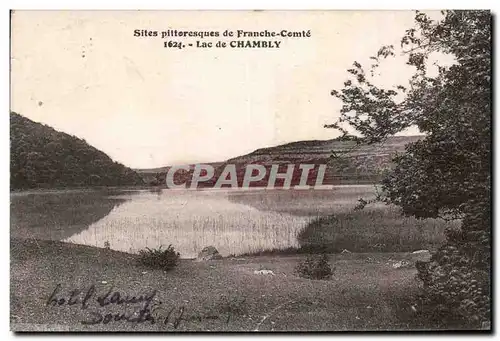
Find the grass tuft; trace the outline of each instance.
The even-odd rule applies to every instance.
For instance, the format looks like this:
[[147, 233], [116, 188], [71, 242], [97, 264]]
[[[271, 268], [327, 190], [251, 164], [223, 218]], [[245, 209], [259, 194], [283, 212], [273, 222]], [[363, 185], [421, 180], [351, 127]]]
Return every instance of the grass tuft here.
[[139, 251], [139, 263], [148, 267], [155, 269], [160, 269], [166, 271], [170, 270], [177, 266], [180, 257], [180, 253], [175, 251], [174, 247], [170, 244], [167, 249], [163, 250], [161, 245], [159, 248], [154, 248], [152, 249], [148, 248]]
[[330, 265], [328, 257], [325, 253], [321, 255], [311, 255], [306, 257], [306, 259], [298, 263], [295, 269], [295, 271], [300, 277], [309, 279], [320, 280], [330, 279], [332, 277], [334, 269]]

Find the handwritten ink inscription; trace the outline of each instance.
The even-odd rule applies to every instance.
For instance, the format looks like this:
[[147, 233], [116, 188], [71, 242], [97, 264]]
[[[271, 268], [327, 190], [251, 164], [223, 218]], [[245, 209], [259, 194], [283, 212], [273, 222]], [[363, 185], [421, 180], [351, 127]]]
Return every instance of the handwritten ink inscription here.
[[[132, 294], [117, 290], [112, 287], [101, 293], [97, 292], [95, 285], [91, 285], [87, 290], [73, 289], [64, 292], [61, 284], [58, 283], [46, 301], [47, 308], [54, 308], [68, 306], [87, 312], [87, 318], [79, 321], [84, 325], [108, 324], [114, 322], [143, 323], [151, 323], [149, 324], [161, 323], [165, 325], [170, 325], [176, 330], [182, 321], [188, 321], [191, 319], [185, 316], [186, 308], [183, 306], [163, 307], [161, 301], [157, 297], [157, 290], [147, 291], [136, 294]], [[218, 318], [218, 316], [209, 316], [210, 319]]]

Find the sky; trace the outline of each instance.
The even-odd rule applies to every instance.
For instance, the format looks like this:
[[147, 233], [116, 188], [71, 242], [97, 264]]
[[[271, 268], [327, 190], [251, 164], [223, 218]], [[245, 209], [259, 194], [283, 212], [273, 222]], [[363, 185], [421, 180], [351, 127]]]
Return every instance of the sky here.
[[[15, 11], [12, 18], [11, 43], [11, 110], [61, 131], [82, 138], [117, 161], [134, 168], [150, 168], [176, 164], [219, 161], [251, 152], [256, 149], [301, 140], [330, 139], [339, 134], [322, 126], [337, 120], [341, 103], [330, 94], [332, 89], [340, 89], [348, 76], [347, 70], [355, 60], [365, 65], [381, 46], [398, 43], [405, 30], [413, 25], [414, 12], [408, 11], [208, 11], [181, 12], [155, 11]], [[133, 37], [136, 29], [162, 32], [166, 30], [257, 31], [311, 31], [311, 38], [279, 38], [282, 42], [279, 49], [184, 48], [180, 49], [164, 48], [162, 37]], [[405, 83], [413, 71], [399, 56], [395, 61], [381, 66], [380, 84], [389, 85]], [[170, 38], [188, 44], [198, 41], [232, 41], [230, 37], [208, 38]], [[266, 38], [246, 38], [250, 40], [270, 40]], [[419, 133], [414, 129], [407, 134]]]

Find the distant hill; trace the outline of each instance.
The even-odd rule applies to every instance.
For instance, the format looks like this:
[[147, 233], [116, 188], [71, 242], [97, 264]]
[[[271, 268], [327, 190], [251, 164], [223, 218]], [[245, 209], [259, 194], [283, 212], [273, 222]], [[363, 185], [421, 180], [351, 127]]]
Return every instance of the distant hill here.
[[68, 187], [140, 185], [144, 183], [142, 178], [134, 171], [113, 160], [103, 152], [91, 146], [82, 139], [57, 131], [49, 126], [34, 122], [16, 113], [10, 112], [10, 151], [11, 155], [10, 166], [10, 189]]
[[[160, 173], [164, 173], [168, 172], [169, 169], [173, 167], [173, 164], [168, 166], [153, 168], [144, 169], [138, 168], [134, 168], [134, 172], [135, 171], [139, 174], [150, 174], [152, 175]], [[225, 163], [223, 162], [210, 162], [206, 163], [201, 163], [211, 165], [215, 168], [219, 167], [221, 165]], [[196, 164], [195, 163], [192, 163], [188, 164], [184, 164], [192, 167]]]
[[[279, 173], [287, 171], [285, 165], [292, 164], [296, 165], [293, 178], [292, 185], [299, 184], [301, 172], [298, 168], [299, 164], [327, 165], [324, 184], [373, 183], [380, 182], [384, 172], [390, 168], [392, 164], [391, 160], [397, 152], [404, 152], [406, 144], [420, 140], [424, 136], [399, 136], [389, 138], [383, 143], [368, 145], [356, 145], [354, 141], [345, 141], [337, 139], [327, 140], [315, 140], [294, 142], [272, 147], [258, 149], [251, 153], [229, 159], [225, 162], [219, 162], [211, 164], [216, 170], [213, 180], [202, 184], [205, 187], [212, 187], [224, 168], [228, 164], [235, 164], [239, 183], [241, 186], [246, 164], [257, 164], [264, 165], [268, 171], [273, 164], [284, 165], [279, 169]], [[141, 172], [148, 184], [156, 176], [160, 183], [164, 180], [164, 176], [170, 167], [157, 168], [154, 172]], [[177, 172], [174, 180], [177, 184], [187, 181], [188, 186], [193, 170], [189, 172]], [[313, 185], [317, 175], [318, 167], [309, 173], [308, 184]], [[253, 184], [254, 187], [267, 186], [268, 175], [262, 180]], [[282, 180], [277, 179], [277, 188]]]
[[[417, 141], [424, 136], [399, 136], [389, 138], [385, 142], [371, 145], [358, 145], [353, 141], [346, 141], [337, 139], [325, 140], [314, 140], [293, 142], [273, 147], [259, 149], [249, 154], [227, 160], [226, 164], [237, 164], [238, 178], [243, 178], [245, 170], [243, 165], [252, 164], [260, 164], [265, 166], [268, 171], [266, 177], [252, 185], [256, 187], [267, 185], [271, 164], [284, 164], [279, 168], [279, 172], [285, 172], [288, 164], [296, 165], [293, 175], [292, 185], [297, 185], [300, 181], [301, 171], [297, 168], [301, 164], [313, 164], [318, 166], [310, 171], [307, 184], [313, 185], [318, 173], [319, 165], [326, 163], [327, 167], [323, 184], [349, 184], [378, 183], [382, 178], [384, 173], [392, 167], [392, 158], [399, 152], [404, 152], [406, 144]], [[280, 186], [282, 180], [277, 180], [276, 187]], [[225, 165], [221, 165], [222, 170]]]
[[[349, 158], [351, 162], [350, 168], [343, 166], [338, 169], [350, 172], [370, 172], [380, 168], [384, 168], [396, 152], [403, 152], [407, 143], [414, 142], [424, 137], [422, 136], [398, 136], [388, 138], [385, 142], [371, 145], [362, 145], [356, 146], [355, 141], [345, 141], [337, 139], [325, 140], [313, 140], [293, 142], [273, 147], [263, 148], [255, 150], [254, 152], [227, 160], [227, 163], [243, 164], [256, 163], [266, 164], [285, 163], [313, 163], [317, 164], [332, 161], [332, 165], [336, 165], [335, 159], [341, 159], [343, 156]], [[332, 155], [336, 156], [332, 160]]]
[[[145, 183], [151, 185], [157, 186], [158, 185], [164, 185], [166, 182], [166, 175], [173, 166], [165, 166], [163, 167], [154, 168], [148, 169], [134, 169], [142, 178]], [[191, 170], [189, 171], [185, 171], [181, 169], [175, 173], [174, 182], [177, 183], [182, 183], [186, 182], [189, 184], [192, 176], [195, 164], [187, 165]], [[214, 169], [218, 169], [225, 162], [213, 162], [209, 163], [202, 163], [206, 165], [211, 165]]]

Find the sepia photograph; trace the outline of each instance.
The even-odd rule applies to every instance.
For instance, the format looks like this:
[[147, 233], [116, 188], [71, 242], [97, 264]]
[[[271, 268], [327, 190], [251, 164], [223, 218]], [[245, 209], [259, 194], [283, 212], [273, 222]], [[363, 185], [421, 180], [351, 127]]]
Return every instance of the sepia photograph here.
[[218, 332], [275, 333], [292, 332], [492, 332], [492, 41], [492, 13], [488, 10], [80, 10], [10, 10], [10, 329], [14, 332]]

